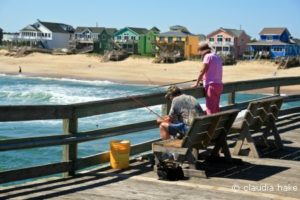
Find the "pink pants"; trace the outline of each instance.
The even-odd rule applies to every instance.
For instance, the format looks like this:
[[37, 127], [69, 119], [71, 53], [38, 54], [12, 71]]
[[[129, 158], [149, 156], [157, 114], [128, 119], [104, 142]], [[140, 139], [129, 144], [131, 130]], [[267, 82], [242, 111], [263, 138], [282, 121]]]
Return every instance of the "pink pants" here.
[[211, 83], [213, 84], [210, 84], [205, 87], [206, 97], [206, 114], [209, 115], [215, 113], [220, 112], [219, 104], [220, 102], [220, 98], [223, 88], [223, 84], [215, 83]]

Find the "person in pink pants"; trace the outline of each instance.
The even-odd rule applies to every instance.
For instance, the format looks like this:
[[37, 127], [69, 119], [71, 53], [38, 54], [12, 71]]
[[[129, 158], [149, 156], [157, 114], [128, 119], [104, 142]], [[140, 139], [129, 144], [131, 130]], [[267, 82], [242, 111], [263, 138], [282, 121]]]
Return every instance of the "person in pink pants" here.
[[203, 60], [203, 65], [201, 66], [197, 81], [192, 87], [196, 87], [202, 82], [205, 89], [206, 107], [206, 114], [208, 115], [219, 112], [220, 110], [219, 106], [220, 102], [220, 97], [223, 89], [222, 76], [223, 71], [222, 68], [223, 68], [221, 59], [218, 55], [211, 51], [211, 49], [207, 43], [203, 43], [198, 49], [198, 53], [202, 56]]

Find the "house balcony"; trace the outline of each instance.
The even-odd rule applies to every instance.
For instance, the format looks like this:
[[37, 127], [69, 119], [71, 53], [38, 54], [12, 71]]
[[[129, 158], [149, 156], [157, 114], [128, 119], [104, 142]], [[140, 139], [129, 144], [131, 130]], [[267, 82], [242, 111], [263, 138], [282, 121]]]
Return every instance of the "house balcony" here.
[[115, 41], [115, 42], [120, 43], [128, 43], [129, 44], [138, 43], [138, 40], [126, 39], [118, 39], [116, 40]]
[[78, 38], [73, 37], [71, 40], [79, 43], [91, 43], [89, 44], [96, 42], [94, 41], [98, 41], [98, 39], [94, 38], [88, 38], [84, 37], [80, 38], [76, 37]]
[[209, 42], [210, 45], [214, 47], [218, 47], [227, 46], [229, 47], [234, 46], [234, 42]]
[[25, 41], [37, 41], [48, 40], [52, 40], [52, 37], [48, 38], [50, 37], [35, 36], [19, 36], [18, 39], [22, 41], [22, 40]]

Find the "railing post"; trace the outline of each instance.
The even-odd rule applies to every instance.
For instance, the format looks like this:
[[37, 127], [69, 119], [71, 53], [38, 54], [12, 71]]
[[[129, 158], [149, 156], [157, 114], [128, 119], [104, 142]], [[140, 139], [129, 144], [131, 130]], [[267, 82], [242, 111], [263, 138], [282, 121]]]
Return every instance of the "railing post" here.
[[[63, 150], [63, 161], [71, 161], [71, 169], [67, 172], [63, 174], [64, 177], [73, 176], [75, 175], [76, 171], [77, 152], [77, 143], [73, 144], [64, 145]], [[78, 119], [76, 118], [72, 118], [68, 119], [63, 119], [63, 128], [64, 134], [69, 135], [73, 135], [77, 134], [78, 130]]]
[[274, 95], [280, 95], [280, 86], [275, 86], [274, 89]]
[[230, 93], [229, 92], [228, 99], [228, 105], [232, 105], [235, 104], [235, 91], [234, 91]]

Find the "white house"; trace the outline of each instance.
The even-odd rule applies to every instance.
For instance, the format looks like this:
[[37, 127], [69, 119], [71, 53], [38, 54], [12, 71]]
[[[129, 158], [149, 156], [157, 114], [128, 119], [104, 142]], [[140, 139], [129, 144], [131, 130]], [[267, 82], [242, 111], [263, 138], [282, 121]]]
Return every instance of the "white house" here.
[[19, 33], [15, 33], [3, 32], [3, 36], [2, 41], [5, 42], [14, 42], [18, 41], [19, 37]]
[[24, 41], [30, 41], [34, 43], [35, 44], [39, 44], [48, 49], [63, 48], [68, 48], [69, 44], [69, 40], [71, 39], [72, 35], [74, 32], [74, 28], [71, 26], [66, 24], [49, 22], [43, 22], [39, 20], [37, 22], [31, 25], [29, 25], [22, 29], [20, 31], [19, 39]]

